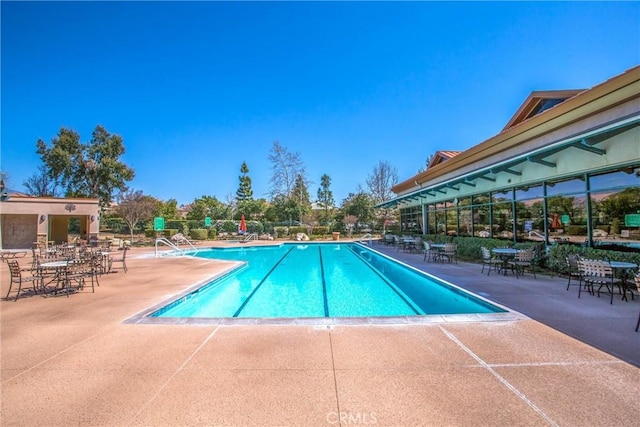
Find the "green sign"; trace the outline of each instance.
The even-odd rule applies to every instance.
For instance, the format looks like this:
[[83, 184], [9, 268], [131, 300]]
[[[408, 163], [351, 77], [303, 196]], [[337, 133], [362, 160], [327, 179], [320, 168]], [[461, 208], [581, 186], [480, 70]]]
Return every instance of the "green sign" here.
[[570, 224], [570, 216], [568, 215], [562, 215], [561, 219], [562, 223], [566, 225]]
[[630, 227], [640, 227], [640, 214], [629, 214], [625, 215], [625, 226]]
[[157, 231], [162, 231], [164, 230], [165, 222], [163, 217], [155, 217], [154, 220], [154, 230]]
[[205, 225], [206, 227], [210, 227], [211, 225], [211, 218], [207, 216], [206, 218], [205, 216]]

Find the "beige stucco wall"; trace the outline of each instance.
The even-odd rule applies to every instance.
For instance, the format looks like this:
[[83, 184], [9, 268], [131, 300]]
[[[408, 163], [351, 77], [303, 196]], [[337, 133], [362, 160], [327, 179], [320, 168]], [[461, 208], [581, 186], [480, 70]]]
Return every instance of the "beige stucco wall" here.
[[80, 219], [81, 234], [89, 238], [98, 236], [99, 230], [99, 207], [97, 199], [78, 199], [42, 198], [19, 196], [11, 196], [9, 199], [0, 203], [0, 214], [2, 218], [0, 233], [1, 233], [1, 247], [5, 249], [16, 248], [30, 248], [35, 241], [49, 241], [62, 242], [68, 240], [68, 222], [70, 217], [76, 217]]
[[4, 249], [26, 249], [31, 248], [33, 244], [37, 239], [37, 215], [32, 214], [28, 215], [10, 214], [12, 215], [2, 215], [1, 219], [2, 241]]

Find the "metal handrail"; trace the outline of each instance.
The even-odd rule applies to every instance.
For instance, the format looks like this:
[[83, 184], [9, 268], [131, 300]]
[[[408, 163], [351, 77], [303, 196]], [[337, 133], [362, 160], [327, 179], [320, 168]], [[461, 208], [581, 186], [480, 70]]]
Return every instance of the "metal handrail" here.
[[252, 240], [256, 240], [258, 239], [258, 235], [255, 233], [250, 233], [245, 237], [243, 241], [246, 242], [248, 242]]
[[359, 242], [363, 244], [367, 244], [367, 241], [366, 243], [365, 239], [368, 239], [368, 244], [370, 247], [372, 244], [372, 237], [373, 237], [371, 233], [366, 233], [360, 238]]
[[197, 249], [190, 240], [183, 235], [181, 235], [177, 241], [175, 242], [179, 244], [181, 240], [187, 243], [191, 246], [191, 248], [197, 252]]
[[[161, 243], [166, 245], [172, 248], [176, 252], [181, 255], [184, 255], [185, 252], [173, 243], [167, 239], [165, 238], [157, 238], [155, 241], [155, 256], [157, 259], [158, 255], [158, 244]], [[177, 254], [175, 253], [170, 253], [170, 254], [175, 256]]]
[[535, 236], [540, 238], [544, 240], [545, 240], [545, 236], [537, 231], [531, 230], [528, 234], [529, 238], [532, 238], [530, 237]]

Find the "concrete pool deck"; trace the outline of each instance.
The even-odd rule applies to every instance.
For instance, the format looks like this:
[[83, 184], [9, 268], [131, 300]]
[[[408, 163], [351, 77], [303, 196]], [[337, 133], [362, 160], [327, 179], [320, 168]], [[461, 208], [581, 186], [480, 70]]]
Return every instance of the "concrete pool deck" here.
[[[127, 257], [128, 273], [122, 271], [102, 276], [94, 294], [86, 290], [69, 296], [45, 297], [32, 296], [0, 303], [2, 399], [1, 425], [251, 425], [260, 426], [283, 425], [417, 425], [638, 425], [639, 368], [611, 354], [626, 356], [625, 346], [614, 340], [607, 349], [600, 343], [587, 344], [542, 323], [549, 319], [559, 322], [577, 316], [579, 321], [623, 331], [627, 347], [640, 350], [640, 334], [633, 331], [640, 306], [640, 297], [628, 303], [587, 295], [578, 300], [576, 287], [564, 292], [567, 279], [543, 277], [533, 280], [481, 275], [478, 264], [422, 265], [422, 257], [375, 245], [380, 250], [497, 301], [530, 316], [542, 311], [540, 321], [530, 319], [484, 322], [468, 321], [378, 325], [177, 325], [131, 324], [124, 321], [226, 268], [224, 262], [190, 258], [151, 258], [152, 248], [134, 248]], [[5, 263], [0, 266], [1, 289], [6, 294], [9, 272]], [[529, 295], [517, 296], [525, 288]]]

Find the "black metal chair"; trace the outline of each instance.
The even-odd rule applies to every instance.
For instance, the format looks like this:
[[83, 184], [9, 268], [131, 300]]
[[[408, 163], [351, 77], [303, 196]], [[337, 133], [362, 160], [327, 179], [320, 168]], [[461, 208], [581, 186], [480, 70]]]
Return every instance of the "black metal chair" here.
[[[636, 286], [637, 291], [640, 293], [640, 273], [636, 273], [634, 276], [634, 278]], [[638, 320], [636, 326], [635, 330], [637, 333], [640, 327], [640, 314], [639, 312]]]
[[122, 251], [122, 255], [118, 257], [112, 257], [109, 261], [109, 266], [108, 271], [111, 271], [112, 267], [114, 263], [121, 263], [123, 267], [125, 274], [128, 270], [126, 264], [126, 256], [128, 249], [129, 251], [129, 246], [125, 246], [120, 250]]
[[440, 258], [444, 263], [444, 259], [445, 257], [448, 263], [455, 262], [457, 265], [457, 257], [456, 255], [457, 247], [455, 244], [451, 243], [446, 243], [443, 249], [440, 254]]
[[32, 283], [32, 289], [34, 294], [37, 293], [41, 278], [37, 275], [32, 274], [31, 276], [23, 276], [23, 271], [20, 267], [18, 261], [14, 260], [8, 260], [7, 263], [9, 267], [11, 276], [9, 285], [9, 289], [5, 298], [5, 300], [8, 300], [13, 286], [16, 283], [18, 287], [14, 303], [18, 299], [22, 290], [23, 283], [27, 282]]
[[483, 273], [485, 266], [489, 266], [488, 273], [488, 277], [492, 269], [496, 270], [500, 270], [503, 263], [502, 259], [492, 256], [491, 251], [485, 247], [481, 247], [482, 259], [482, 268], [481, 273]]
[[570, 254], [565, 257], [566, 263], [568, 270], [567, 272], [568, 276], [568, 281], [566, 290], [569, 290], [571, 283], [572, 278], [578, 278], [578, 286], [582, 286], [582, 278], [579, 267], [578, 262], [579, 256], [575, 254]]

